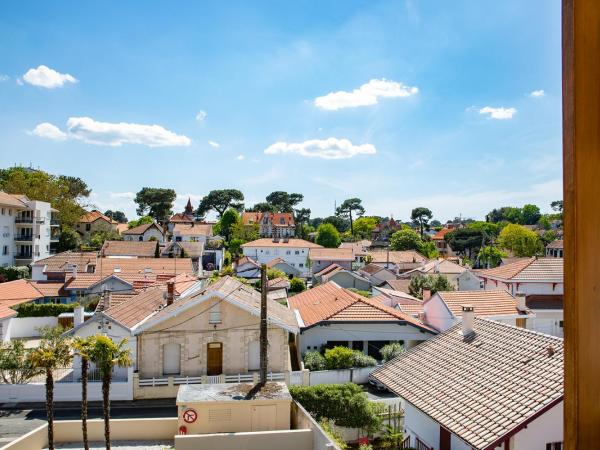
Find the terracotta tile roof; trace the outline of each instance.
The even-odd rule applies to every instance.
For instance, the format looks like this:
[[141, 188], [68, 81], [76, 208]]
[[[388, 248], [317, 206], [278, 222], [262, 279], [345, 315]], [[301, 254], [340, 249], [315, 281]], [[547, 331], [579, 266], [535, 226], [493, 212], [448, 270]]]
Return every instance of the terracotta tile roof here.
[[169, 222], [174, 223], [193, 223], [194, 221], [194, 217], [190, 215], [183, 213], [175, 213], [169, 220]]
[[406, 322], [421, 329], [432, 331], [431, 329], [415, 319], [384, 304], [376, 298], [370, 299], [343, 288], [332, 282], [328, 282], [293, 296], [288, 301], [292, 309], [298, 310], [305, 327], [309, 327], [320, 322], [339, 321], [379, 321]]
[[417, 272], [425, 274], [459, 274], [464, 272], [468, 269], [449, 260], [443, 259], [437, 259], [439, 260], [430, 261], [421, 267], [412, 270], [401, 275], [408, 276]]
[[364, 272], [370, 275], [372, 275], [385, 269], [375, 264], [371, 263], [366, 265], [361, 268], [360, 267], [360, 271]]
[[114, 220], [113, 220], [99, 211], [98, 210], [94, 210], [84, 214], [79, 220], [79, 223], [91, 223], [96, 221], [97, 220], [103, 220], [111, 224], [116, 224], [118, 223]]
[[389, 287], [393, 290], [399, 291], [407, 293], [409, 292], [410, 279], [397, 279], [395, 280], [386, 280], [384, 284], [385, 285], [389, 285]]
[[528, 313], [519, 311], [516, 306], [518, 302], [511, 294], [504, 290], [484, 290], [480, 291], [451, 291], [437, 292], [434, 296], [438, 294], [455, 317], [462, 317], [462, 305], [469, 304], [473, 306], [476, 317], [494, 317], [508, 315], [520, 315], [527, 316]]
[[29, 302], [38, 298], [43, 297], [43, 294], [35, 288], [29, 281], [30, 280], [21, 279], [8, 282], [0, 283], [0, 319], [11, 317], [16, 315], [17, 313], [10, 308], [20, 304]]
[[242, 244], [241, 248], [254, 247], [267, 247], [298, 248], [323, 248], [319, 245], [302, 239], [291, 238], [287, 239], [282, 238], [275, 240], [272, 238], [262, 238], [257, 240], [256, 240]]
[[30, 284], [37, 290], [45, 297], [58, 297], [71, 295], [62, 290], [64, 284], [63, 282], [43, 281], [30, 281]]
[[444, 228], [440, 230], [436, 233], [436, 234], [432, 236], [432, 240], [444, 240], [445, 235], [452, 231], [454, 231], [454, 229], [448, 228]]
[[507, 264], [495, 268], [480, 271], [477, 275], [484, 278], [491, 278], [510, 281], [525, 281], [529, 280], [542, 281], [551, 281], [561, 282], [564, 278], [564, 259], [560, 258], [539, 258], [533, 257], [528, 259], [517, 261], [513, 263]]
[[322, 261], [354, 261], [354, 256], [352, 248], [314, 248], [310, 250], [309, 257], [310, 260], [315, 261], [319, 260]]
[[251, 212], [244, 212], [241, 217], [243, 225], [261, 224], [266, 214], [269, 220], [269, 225], [291, 227], [295, 226], [293, 214], [289, 213], [273, 213]]
[[112, 274], [116, 274], [120, 276], [124, 274], [141, 275], [152, 275], [159, 276], [164, 275], [170, 278], [181, 273], [193, 273], [192, 262], [190, 258], [99, 258], [96, 267], [96, 273], [104, 276]]
[[556, 240], [549, 243], [546, 247], [546, 248], [557, 249], [563, 249], [564, 247], [564, 242], [561, 238], [561, 240]]
[[372, 373], [374, 378], [475, 449], [486, 449], [528, 422], [536, 413], [561, 401], [563, 397], [563, 339], [485, 319], [474, 318], [475, 333], [466, 337], [462, 335], [460, 324], [420, 344]]
[[285, 260], [279, 257], [272, 260], [267, 263], [266, 264], [268, 268], [271, 268], [280, 263], [286, 263]]
[[330, 274], [336, 273], [343, 269], [341, 266], [335, 263], [332, 263], [325, 267], [319, 271], [313, 274], [313, 276], [317, 277], [321, 277]]
[[0, 205], [12, 207], [20, 209], [26, 209], [27, 205], [17, 197], [13, 195], [0, 191]]
[[118, 225], [117, 223], [116, 229], [119, 234], [121, 234], [129, 229], [129, 227], [127, 223], [119, 223]]
[[100, 312], [121, 304], [131, 299], [139, 293], [115, 293], [111, 292], [105, 297], [100, 299], [94, 312]]
[[145, 224], [139, 225], [137, 226], [121, 232], [121, 234], [126, 235], [141, 235], [145, 233], [149, 228], [156, 227], [160, 232], [160, 233], [164, 234], [164, 231], [162, 227], [158, 224], [154, 223], [149, 223], [151, 224]]
[[149, 288], [149, 289], [134, 296], [130, 299], [108, 309], [103, 313], [126, 327], [131, 329], [150, 316], [166, 304], [165, 291], [159, 287]]
[[101, 256], [131, 256], [151, 258], [155, 256], [157, 242], [149, 241], [106, 241], [101, 250]]
[[242, 212], [241, 217], [243, 225], [250, 225], [260, 223], [261, 219], [262, 219], [263, 213], [259, 212]]
[[[177, 300], [173, 304], [166, 307], [157, 313], [147, 325], [152, 327], [155, 323], [178, 314], [201, 298], [212, 293], [219, 294], [224, 300], [233, 304], [237, 304], [250, 311], [255, 316], [260, 317], [261, 294], [251, 287], [232, 277], [226, 276], [211, 284], [196, 294]], [[267, 299], [267, 308], [269, 321], [285, 326], [289, 330], [293, 332], [297, 332], [298, 326], [294, 312], [285, 306], [271, 299]]]
[[383, 301], [389, 306], [394, 307], [398, 304], [407, 304], [422, 303], [421, 300], [407, 293], [400, 291], [396, 291], [379, 287], [375, 290], [380, 292], [383, 296], [389, 298], [389, 302]]
[[185, 252], [186, 257], [193, 258], [198, 258], [202, 256], [204, 249], [204, 242], [187, 242], [189, 241], [172, 242], [174, 241], [167, 243], [167, 244], [162, 251], [162, 255], [168, 255], [171, 251], [174, 246], [177, 246]]
[[211, 224], [199, 223], [190, 224], [180, 223], [176, 223], [173, 229], [173, 235], [196, 236], [212, 236], [212, 230], [213, 228]]
[[236, 267], [240, 267], [244, 265], [249, 264], [255, 267], [259, 268], [260, 264], [258, 263], [253, 259], [247, 256], [242, 256], [237, 262]]
[[269, 290], [284, 289], [288, 289], [290, 286], [290, 281], [286, 278], [278, 277], [267, 281], [267, 285]]
[[195, 285], [199, 281], [199, 277], [186, 273], [182, 273], [174, 277], [166, 282], [174, 282], [174, 287], [175, 295], [180, 295], [188, 289]]
[[37, 261], [32, 265], [37, 266], [46, 266], [45, 272], [64, 272], [71, 271], [70, 266], [75, 265], [77, 266], [77, 273], [88, 272], [88, 265], [95, 265], [97, 261], [97, 256], [96, 252], [78, 252], [66, 251]]
[[407, 251], [377, 251], [369, 252], [369, 254], [372, 258], [372, 263], [386, 263], [388, 260], [388, 253], [389, 255], [389, 262], [393, 264], [420, 263], [424, 263], [428, 261], [427, 258], [422, 255], [416, 251], [412, 250]]
[[414, 317], [419, 317], [419, 315], [423, 314], [424, 310], [424, 307], [422, 301], [421, 303], [408, 304], [408, 303], [404, 304], [398, 303], [396, 307], [399, 310]]

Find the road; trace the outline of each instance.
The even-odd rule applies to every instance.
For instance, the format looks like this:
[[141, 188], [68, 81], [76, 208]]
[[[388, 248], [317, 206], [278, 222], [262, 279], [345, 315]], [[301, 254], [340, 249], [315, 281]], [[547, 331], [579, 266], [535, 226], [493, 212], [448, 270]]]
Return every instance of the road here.
[[[7, 407], [0, 407], [0, 447], [44, 424], [46, 417], [45, 406], [41, 404], [24, 404]], [[172, 417], [177, 417], [177, 408], [175, 404], [175, 399], [167, 400], [119, 402], [111, 402], [111, 418]], [[62, 403], [55, 406], [55, 420], [68, 420], [79, 419], [81, 412], [79, 403]], [[102, 418], [102, 408], [100, 403], [95, 402], [90, 405], [88, 414], [90, 419]]]

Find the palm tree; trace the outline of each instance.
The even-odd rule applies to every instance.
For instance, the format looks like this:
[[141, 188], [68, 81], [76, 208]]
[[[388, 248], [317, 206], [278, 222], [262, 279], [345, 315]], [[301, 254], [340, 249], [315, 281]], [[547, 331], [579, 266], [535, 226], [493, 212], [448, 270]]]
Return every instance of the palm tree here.
[[110, 450], [110, 398], [109, 400], [110, 385], [112, 378], [112, 372], [115, 366], [122, 367], [127, 367], [132, 365], [132, 361], [129, 348], [125, 348], [128, 339], [124, 338], [118, 343], [113, 342], [110, 338], [106, 336], [99, 335], [94, 338], [94, 344], [90, 354], [90, 359], [94, 362], [100, 373], [102, 381], [103, 411], [105, 430], [105, 445], [107, 450]]
[[84, 448], [85, 450], [89, 450], [89, 446], [87, 428], [87, 421], [88, 409], [87, 398], [88, 376], [89, 363], [91, 352], [94, 347], [94, 343], [95, 337], [91, 336], [86, 338], [78, 337], [74, 340], [73, 347], [81, 359], [81, 376], [82, 398], [81, 410], [82, 428], [82, 432]]
[[70, 340], [62, 336], [63, 330], [61, 327], [42, 329], [42, 339], [39, 346], [29, 354], [31, 365], [44, 371], [46, 375], [46, 408], [48, 423], [48, 446], [49, 450], [54, 450], [54, 382], [53, 371], [66, 366], [71, 363], [72, 359]]

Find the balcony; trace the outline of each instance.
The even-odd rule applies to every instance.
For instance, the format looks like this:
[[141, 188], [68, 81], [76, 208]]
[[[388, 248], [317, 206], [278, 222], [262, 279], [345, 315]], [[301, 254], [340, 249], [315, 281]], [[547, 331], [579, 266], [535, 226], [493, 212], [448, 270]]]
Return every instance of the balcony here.
[[22, 262], [20, 263], [28, 262], [32, 260], [32, 255], [30, 254], [16, 254], [14, 257], [15, 261]]
[[46, 221], [47, 220], [43, 217], [37, 217], [36, 220], [36, 224], [44, 224]]
[[58, 219], [52, 218], [50, 221], [50, 225], [53, 226], [59, 226], [60, 224]]
[[33, 224], [33, 218], [31, 217], [16, 217], [15, 219], [15, 223], [18, 224]]
[[33, 240], [33, 235], [24, 235], [18, 234], [14, 236], [14, 239], [15, 241], [30, 242]]

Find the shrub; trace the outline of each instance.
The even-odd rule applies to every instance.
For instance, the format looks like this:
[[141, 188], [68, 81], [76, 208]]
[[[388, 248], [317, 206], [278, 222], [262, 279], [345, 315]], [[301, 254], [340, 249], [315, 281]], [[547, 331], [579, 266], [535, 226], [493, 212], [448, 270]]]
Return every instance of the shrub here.
[[374, 402], [370, 402], [360, 386], [352, 383], [341, 384], [306, 386], [290, 386], [290, 393], [294, 399], [300, 403], [316, 420], [331, 419], [336, 425], [357, 428], [362, 428], [372, 432], [381, 429], [382, 420], [379, 414], [383, 411], [384, 406]]
[[399, 343], [391, 343], [384, 346], [380, 349], [380, 353], [382, 357], [384, 363], [389, 361], [393, 359], [401, 354], [405, 351], [404, 347]]
[[290, 289], [289, 287], [290, 292], [296, 293], [303, 292], [306, 288], [305, 282], [301, 279], [295, 277], [290, 280]]
[[305, 368], [311, 371], [317, 371], [326, 369], [326, 361], [324, 357], [317, 351], [307, 351], [304, 356], [304, 364]]
[[371, 367], [377, 365], [377, 361], [373, 357], [366, 355], [360, 351], [354, 349], [353, 354], [353, 363], [352, 367]]
[[337, 445], [340, 450], [345, 450], [349, 447], [344, 440], [342, 435], [338, 431], [334, 429], [330, 420], [326, 419], [322, 419], [319, 423], [320, 426], [328, 437]]
[[26, 266], [10, 266], [8, 267], [0, 267], [0, 282], [13, 281], [15, 280], [29, 278], [30, 276], [29, 268]]
[[61, 304], [46, 303], [42, 304], [26, 303], [14, 308], [18, 312], [17, 318], [32, 317], [55, 317], [66, 312], [73, 312], [75, 308], [79, 306], [79, 303]]
[[325, 357], [326, 365], [327, 369], [345, 369], [353, 367], [354, 359], [354, 354], [353, 350], [343, 346], [339, 346], [331, 349], [327, 349], [325, 352]]

